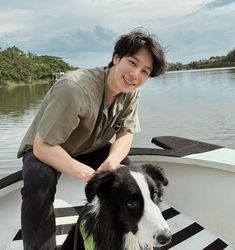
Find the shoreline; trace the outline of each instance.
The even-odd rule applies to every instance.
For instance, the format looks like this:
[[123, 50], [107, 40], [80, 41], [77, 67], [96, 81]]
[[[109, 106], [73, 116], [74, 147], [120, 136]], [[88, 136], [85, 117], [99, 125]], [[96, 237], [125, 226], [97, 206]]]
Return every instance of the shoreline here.
[[213, 68], [197, 69], [181, 70], [169, 71], [164, 72], [166, 73], [174, 73], [187, 72], [191, 72], [206, 71], [215, 71], [224, 70], [235, 69], [235, 66], [231, 66], [233, 67], [223, 67]]
[[[224, 67], [212, 68], [198, 69], [180, 70], [166, 71], [165, 74], [173, 74], [177, 73], [192, 72], [209, 71], [215, 71], [224, 70], [235, 69], [235, 66], [230, 66], [232, 67]], [[0, 83], [0, 88], [5, 87], [11, 87], [24, 86], [28, 85], [43, 84], [50, 84], [50, 80], [38, 80], [32, 83], [25, 83], [7, 82], [8, 83], [1, 85]]]
[[24, 86], [28, 86], [40, 84], [50, 84], [49, 80], [38, 80], [36, 81], [35, 81], [31, 83], [22, 83], [24, 82], [20, 83], [12, 82], [6, 82], [8, 83], [1, 85], [0, 83], [0, 88], [5, 87], [9, 87], [7, 88], [13, 87]]

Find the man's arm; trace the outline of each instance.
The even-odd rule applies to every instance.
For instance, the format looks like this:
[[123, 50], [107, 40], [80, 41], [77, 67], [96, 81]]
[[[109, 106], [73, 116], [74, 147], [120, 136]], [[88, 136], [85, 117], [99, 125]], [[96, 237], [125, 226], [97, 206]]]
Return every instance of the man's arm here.
[[130, 133], [125, 131], [120, 131], [116, 136], [116, 138], [114, 142], [111, 147], [108, 158], [104, 161], [104, 163], [100, 166], [98, 170], [112, 170], [117, 168], [120, 166], [120, 162], [127, 156], [131, 147], [133, 139], [133, 134]]
[[76, 160], [71, 157], [61, 146], [57, 145], [54, 146], [49, 144], [43, 140], [39, 134], [40, 133], [37, 133], [34, 141], [33, 148], [33, 152], [36, 157], [41, 161], [57, 170], [58, 171], [70, 176], [77, 178], [85, 182], [87, 182], [93, 175], [95, 171], [87, 165], [83, 164]]

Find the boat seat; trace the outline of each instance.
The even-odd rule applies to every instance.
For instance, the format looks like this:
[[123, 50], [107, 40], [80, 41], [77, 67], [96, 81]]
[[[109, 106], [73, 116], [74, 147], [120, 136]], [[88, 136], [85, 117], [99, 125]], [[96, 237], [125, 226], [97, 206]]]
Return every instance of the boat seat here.
[[160, 148], [143, 148], [137, 147], [139, 148], [132, 147], [130, 151], [129, 155], [158, 155], [174, 157], [181, 157], [193, 154], [206, 152], [222, 148], [221, 146], [216, 145], [203, 142], [175, 136], [158, 136], [160, 137], [156, 137], [152, 138], [151, 142]]

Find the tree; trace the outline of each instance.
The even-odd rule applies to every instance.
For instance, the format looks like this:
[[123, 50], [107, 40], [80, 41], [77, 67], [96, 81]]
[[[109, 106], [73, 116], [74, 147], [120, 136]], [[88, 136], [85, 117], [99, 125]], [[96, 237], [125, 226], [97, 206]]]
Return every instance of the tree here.
[[15, 46], [9, 47], [2, 51], [0, 51], [0, 84], [3, 84], [9, 81], [17, 83], [23, 82], [24, 83], [31, 83], [37, 80], [46, 80], [50, 78], [53, 72], [64, 72], [69, 70], [76, 69], [75, 68], [62, 60], [61, 58], [53, 56], [37, 56], [30, 52], [26, 53], [19, 49]]
[[234, 49], [228, 53], [227, 56], [226, 56], [229, 62], [234, 64], [235, 66], [235, 49]]

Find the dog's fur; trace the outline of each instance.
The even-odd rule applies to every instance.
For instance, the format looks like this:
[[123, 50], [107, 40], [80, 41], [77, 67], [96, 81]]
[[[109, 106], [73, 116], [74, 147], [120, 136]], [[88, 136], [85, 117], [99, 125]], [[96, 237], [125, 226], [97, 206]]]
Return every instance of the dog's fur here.
[[94, 250], [130, 250], [151, 249], [165, 245], [171, 240], [171, 236], [168, 225], [161, 213], [158, 204], [163, 193], [162, 185], [167, 185], [168, 181], [161, 168], [149, 164], [141, 166], [128, 166], [122, 167], [114, 171], [105, 171], [97, 172], [95, 176], [89, 181], [85, 188], [86, 197], [88, 202], [83, 209], [76, 225], [69, 234], [61, 249], [85, 250], [84, 245], [80, 230], [80, 224], [82, 223], [87, 236], [92, 234], [94, 242]]

